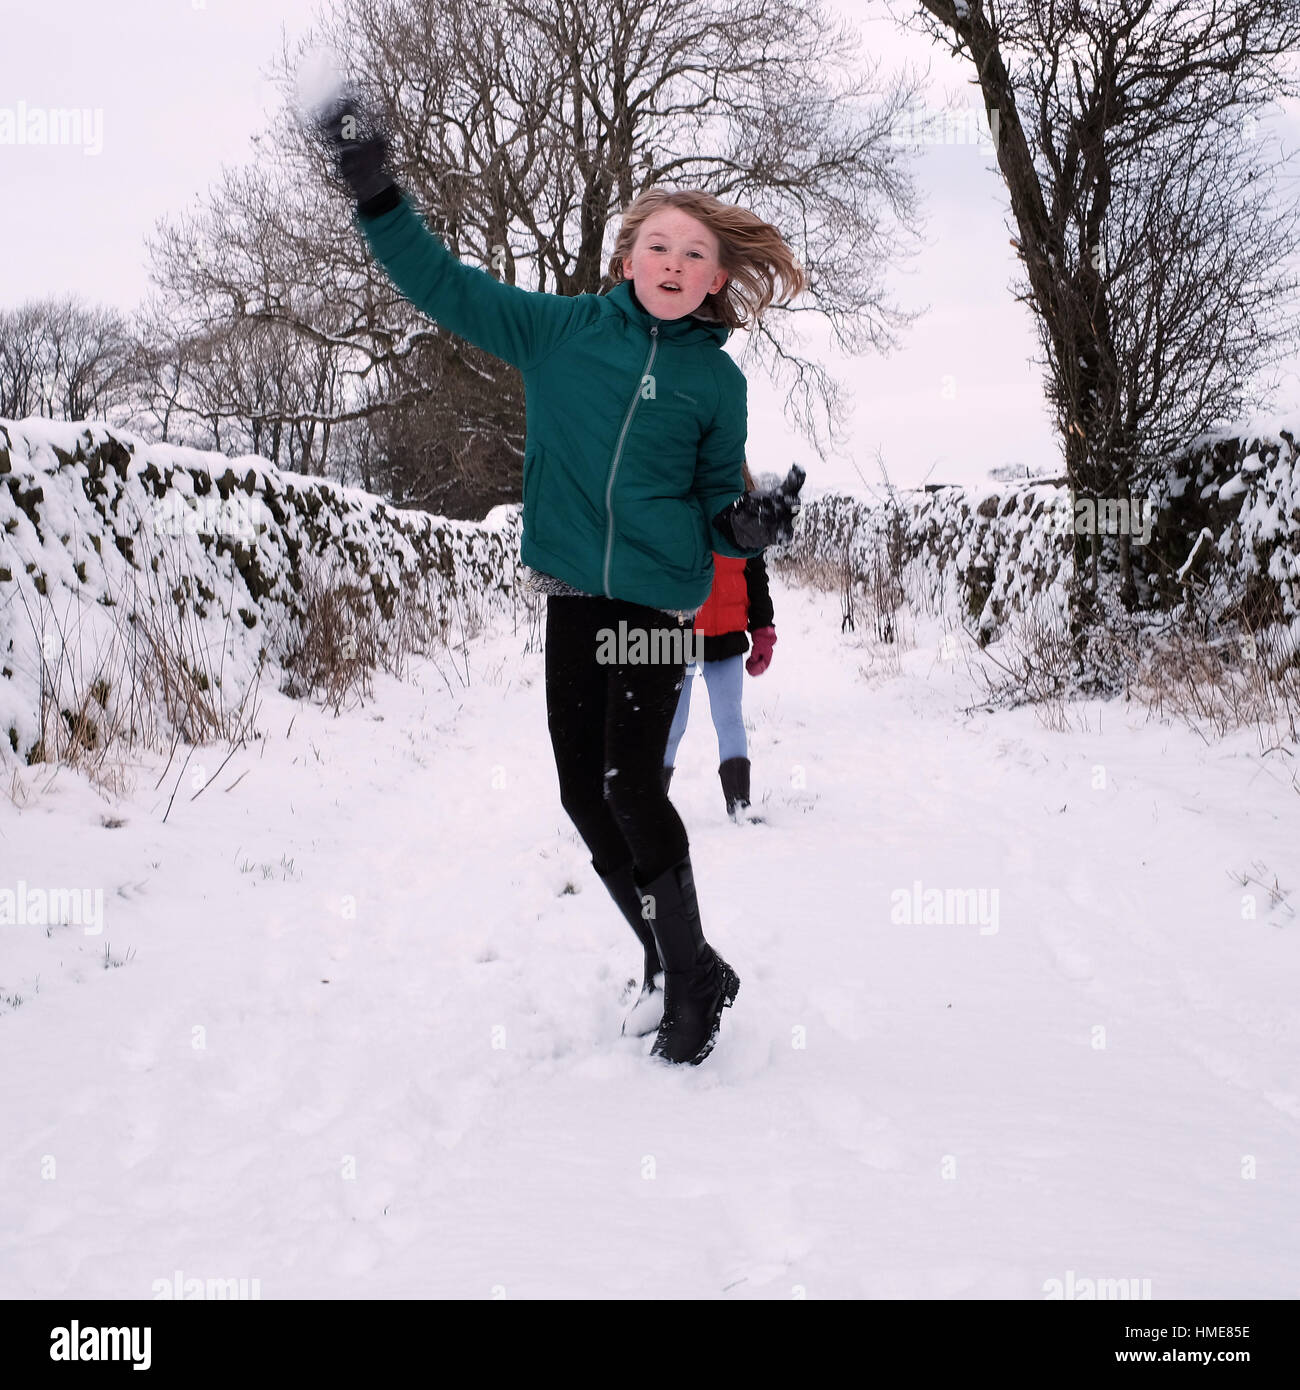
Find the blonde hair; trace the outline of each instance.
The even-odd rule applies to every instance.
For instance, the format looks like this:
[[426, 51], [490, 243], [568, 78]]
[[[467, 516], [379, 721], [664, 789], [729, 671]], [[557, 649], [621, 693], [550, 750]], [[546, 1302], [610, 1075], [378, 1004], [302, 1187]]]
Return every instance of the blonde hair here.
[[624, 260], [633, 248], [639, 230], [648, 217], [667, 206], [680, 209], [709, 228], [718, 239], [720, 268], [729, 276], [720, 290], [705, 297], [701, 317], [711, 316], [731, 329], [752, 327], [772, 302], [785, 303], [808, 287], [807, 278], [778, 230], [745, 208], [724, 203], [704, 191], [651, 188], [640, 195], [626, 208], [609, 264], [609, 274], [616, 284], [624, 279]]

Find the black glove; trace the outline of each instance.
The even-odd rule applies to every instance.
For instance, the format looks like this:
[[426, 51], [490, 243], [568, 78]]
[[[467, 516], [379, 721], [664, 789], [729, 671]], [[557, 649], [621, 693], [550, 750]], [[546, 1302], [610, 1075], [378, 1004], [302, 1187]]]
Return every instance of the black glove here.
[[319, 114], [316, 121], [318, 135], [332, 155], [339, 178], [349, 187], [359, 204], [367, 203], [386, 191], [395, 188], [395, 180], [386, 166], [387, 144], [377, 119], [362, 107], [350, 91], [334, 101]]
[[798, 494], [806, 478], [805, 470], [794, 464], [782, 484], [775, 490], [745, 493], [713, 518], [713, 524], [741, 550], [756, 549], [789, 542], [793, 535], [793, 522], [801, 507]]

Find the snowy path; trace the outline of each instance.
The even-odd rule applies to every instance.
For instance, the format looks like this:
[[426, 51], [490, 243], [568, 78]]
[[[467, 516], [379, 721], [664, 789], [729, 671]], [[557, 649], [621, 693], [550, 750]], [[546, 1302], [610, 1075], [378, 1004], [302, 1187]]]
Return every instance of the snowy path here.
[[[418, 685], [380, 681], [373, 704], [338, 719], [266, 694], [263, 747], [237, 755], [202, 797], [152, 790], [161, 765], [140, 769], [131, 800], [114, 808], [66, 773], [20, 810], [0, 802], [0, 885], [104, 886], [104, 928], [0, 926], [0, 1015], [0, 1296], [149, 1297], [155, 1279], [257, 1278], [261, 1297], [1043, 1297], [1047, 1280], [1149, 1280], [1151, 1297], [1300, 1297], [1299, 918], [1228, 876], [1257, 862], [1300, 899], [1300, 801], [1275, 757], [1262, 765], [1248, 736], [1217, 746], [1114, 705], [1090, 712], [1092, 733], [1049, 734], [1029, 711], [964, 717], [965, 664], [938, 661], [938, 628], [925, 627], [897, 673], [863, 676], [867, 647], [839, 634], [839, 602], [773, 580], [779, 642], [770, 672], [744, 684], [754, 795], [767, 824], [735, 827], [724, 816], [705, 686], [699, 682], [671, 793], [689, 828], [705, 929], [743, 979], [714, 1055], [699, 1069], [669, 1070], [643, 1058], [651, 1040], [619, 1039], [620, 990], [639, 955], [559, 805], [546, 728], [541, 654], [522, 657], [523, 632], [473, 643], [468, 689], [422, 665]], [[909, 900], [921, 888], [997, 890], [997, 916], [980, 922], [891, 922], [895, 889]], [[1242, 920], [1244, 893], [1258, 895], [1258, 917]]]

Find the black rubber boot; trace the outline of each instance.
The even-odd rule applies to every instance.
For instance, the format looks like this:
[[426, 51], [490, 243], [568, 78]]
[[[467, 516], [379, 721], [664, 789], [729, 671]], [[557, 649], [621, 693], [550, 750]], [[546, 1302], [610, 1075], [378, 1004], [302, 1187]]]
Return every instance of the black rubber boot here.
[[[750, 761], [743, 756], [724, 760], [720, 765], [718, 771], [725, 797], [727, 813], [734, 820], [740, 820], [742, 811], [748, 813], [750, 805]], [[754, 821], [761, 819], [750, 814], [745, 814], [744, 819]]]
[[716, 1042], [723, 1008], [733, 1005], [741, 982], [732, 969], [703, 938], [691, 863], [688, 855], [647, 884], [636, 883], [641, 896], [652, 898], [651, 924], [665, 972], [664, 1011], [651, 1054], [673, 1063], [699, 1064], [708, 1056]]
[[643, 981], [640, 992], [624, 1023], [623, 1034], [631, 1036], [643, 1036], [656, 1029], [661, 1019], [662, 993], [664, 987], [663, 968], [650, 924], [642, 917], [641, 895], [636, 886], [633, 875], [633, 866], [630, 862], [608, 875], [599, 875], [611, 897], [622, 912], [641, 944], [644, 952]]
[[669, 766], [661, 768], [663, 788], [666, 794], [668, 792], [674, 769], [673, 767]]

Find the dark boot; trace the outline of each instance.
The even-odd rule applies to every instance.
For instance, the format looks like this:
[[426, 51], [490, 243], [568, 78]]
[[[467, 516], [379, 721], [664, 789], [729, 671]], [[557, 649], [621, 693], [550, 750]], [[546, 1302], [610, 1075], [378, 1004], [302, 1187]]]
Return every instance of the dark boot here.
[[[750, 804], [750, 761], [744, 757], [734, 757], [721, 762], [718, 771], [725, 797], [727, 813], [734, 820], [740, 820], [742, 812], [748, 812]], [[745, 813], [744, 819], [754, 821], [761, 819]]]
[[664, 976], [654, 936], [649, 923], [642, 916], [641, 896], [633, 879], [633, 866], [630, 862], [608, 875], [600, 875], [602, 881], [642, 945], [644, 956], [643, 981], [639, 995], [624, 1021], [623, 1034], [629, 1036], [643, 1036], [656, 1030], [662, 1018]]
[[661, 769], [663, 786], [663, 789], [667, 794], [674, 770], [674, 767], [668, 766]]
[[716, 1041], [723, 1009], [733, 1004], [741, 982], [731, 968], [703, 938], [691, 863], [688, 855], [647, 884], [636, 883], [640, 894], [652, 898], [651, 924], [665, 972], [663, 1016], [651, 1054], [673, 1063], [699, 1064], [709, 1055]]

